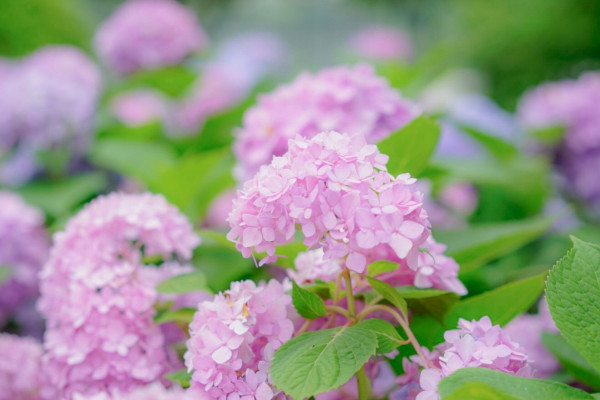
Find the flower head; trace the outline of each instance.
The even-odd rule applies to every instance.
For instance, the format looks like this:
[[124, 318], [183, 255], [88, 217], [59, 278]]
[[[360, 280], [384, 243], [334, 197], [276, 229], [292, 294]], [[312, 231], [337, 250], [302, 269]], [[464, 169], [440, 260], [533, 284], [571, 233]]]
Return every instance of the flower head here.
[[272, 93], [259, 97], [258, 104], [251, 108], [245, 113], [242, 126], [237, 133], [234, 149], [238, 162], [236, 173], [241, 180], [245, 180], [253, 176], [261, 166], [270, 162], [273, 156], [282, 156], [288, 150], [288, 140], [299, 136], [309, 139], [324, 131], [332, 130], [351, 135], [361, 135], [370, 143], [381, 140], [410, 122], [417, 114], [417, 108], [404, 99], [383, 79], [375, 75], [373, 69], [367, 65], [358, 65], [352, 68], [340, 67], [325, 69], [316, 74], [304, 73], [300, 75], [290, 84], [281, 86]]
[[383, 26], [372, 26], [359, 31], [350, 39], [350, 47], [353, 53], [362, 58], [381, 61], [406, 61], [413, 57], [413, 46], [410, 38], [406, 32], [395, 28]]
[[193, 12], [173, 0], [128, 0], [119, 7], [100, 27], [95, 38], [95, 44], [99, 55], [109, 67], [121, 74], [127, 74], [142, 69], [153, 69], [176, 64], [192, 53], [205, 47], [209, 41], [197, 20]]
[[47, 330], [43, 341], [47, 352], [44, 361], [51, 381], [65, 398], [70, 399], [74, 393], [94, 394], [106, 389], [128, 391], [137, 386], [158, 380], [170, 367], [164, 335], [160, 327], [153, 322], [156, 302], [161, 300], [155, 289], [158, 282], [166, 277], [156, 271], [157, 267], [172, 275], [188, 272], [190, 268], [181, 263], [190, 258], [199, 241], [185, 217], [161, 196], [148, 193], [136, 195], [115, 193], [94, 200], [68, 222], [65, 231], [55, 234], [51, 255], [42, 272], [41, 297], [38, 306], [47, 318]]
[[284, 285], [272, 279], [267, 283], [256, 284], [251, 281], [233, 282], [229, 291], [216, 295], [213, 300], [201, 302], [190, 326], [190, 338], [187, 343], [186, 364], [192, 375], [191, 388], [204, 391], [214, 399], [224, 400], [236, 395], [243, 399], [270, 400], [276, 396], [276, 392], [270, 384], [268, 368], [273, 353], [282, 344], [291, 338], [294, 331], [294, 325], [290, 317], [294, 315], [291, 306], [291, 297], [285, 293]]

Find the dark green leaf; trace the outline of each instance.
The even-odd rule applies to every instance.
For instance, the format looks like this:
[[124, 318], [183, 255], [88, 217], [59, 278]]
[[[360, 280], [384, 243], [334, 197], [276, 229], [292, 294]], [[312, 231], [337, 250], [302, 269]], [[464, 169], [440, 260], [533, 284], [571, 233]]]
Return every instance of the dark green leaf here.
[[293, 288], [292, 291], [292, 303], [297, 312], [303, 317], [309, 319], [313, 319], [325, 316], [326, 312], [325, 305], [322, 299], [315, 294], [297, 285], [295, 281], [292, 281]]

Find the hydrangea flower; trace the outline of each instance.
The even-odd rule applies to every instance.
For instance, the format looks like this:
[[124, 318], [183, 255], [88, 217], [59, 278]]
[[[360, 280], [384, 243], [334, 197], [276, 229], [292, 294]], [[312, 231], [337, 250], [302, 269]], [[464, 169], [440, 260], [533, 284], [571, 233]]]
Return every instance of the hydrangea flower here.
[[175, 388], [167, 389], [159, 383], [155, 383], [137, 388], [130, 392], [120, 392], [116, 391], [112, 393], [104, 392], [89, 396], [89, 395], [76, 394], [72, 400], [209, 400], [211, 399], [204, 394], [193, 390], [184, 390], [180, 388]]
[[243, 125], [237, 132], [233, 150], [237, 158], [236, 175], [242, 181], [252, 177], [258, 170], [261, 165], [268, 164], [274, 156], [282, 156], [288, 150], [288, 140], [299, 135], [309, 139], [323, 131], [332, 130], [347, 134], [364, 136], [369, 143], [377, 142], [401, 128], [417, 116], [418, 111], [414, 105], [402, 98], [398, 92], [392, 89], [384, 79], [377, 76], [369, 65], [362, 64], [354, 67], [340, 67], [325, 69], [316, 74], [302, 73], [291, 83], [280, 87], [270, 94], [259, 96], [258, 104], [247, 110], [243, 118]]
[[[187, 219], [161, 196], [148, 193], [133, 195], [115, 193], [95, 199], [68, 222], [64, 231], [56, 233], [50, 257], [41, 274], [41, 296], [38, 306], [47, 318], [47, 329], [44, 339], [45, 354], [44, 365], [51, 382], [65, 399], [71, 399], [75, 392], [92, 395], [107, 390], [131, 391], [134, 387], [156, 381], [171, 368], [165, 337], [160, 326], [154, 324], [155, 304], [162, 299], [155, 291], [156, 284], [166, 276], [156, 272], [157, 267], [175, 275], [190, 270], [182, 262], [189, 260], [199, 241]], [[152, 261], [159, 264], [146, 266]]]
[[32, 338], [20, 337], [13, 335], [0, 333], [0, 384], [0, 400], [53, 400], [51, 388], [47, 387], [41, 363], [41, 359], [43, 352], [42, 345]]
[[3, 273], [9, 276], [0, 286], [0, 327], [4, 326], [9, 318], [16, 318], [20, 323], [28, 325], [29, 320], [41, 321], [40, 317], [32, 316], [26, 321], [20, 321], [21, 311], [25, 311], [25, 315], [29, 314], [26, 310], [38, 295], [38, 274], [47, 258], [49, 250], [49, 241], [44, 225], [44, 216], [41, 211], [25, 203], [21, 197], [16, 194], [0, 190], [0, 254], [0, 266], [5, 269]]
[[140, 126], [156, 121], [161, 121], [167, 116], [169, 108], [167, 100], [157, 91], [149, 89], [142, 89], [133, 91], [122, 93], [111, 100], [110, 107], [113, 114], [117, 119], [126, 125], [135, 127]]
[[326, 282], [335, 281], [343, 268], [342, 262], [336, 259], [332, 260], [324, 258], [324, 253], [322, 247], [317, 249], [299, 253], [294, 262], [295, 269], [287, 269], [288, 276], [298, 284], [314, 283], [317, 279]]
[[379, 61], [405, 61], [411, 59], [414, 51], [411, 39], [406, 32], [396, 28], [384, 26], [371, 26], [357, 32], [350, 40], [350, 50], [359, 57]]
[[586, 202], [594, 208], [600, 209], [600, 186], [594, 177], [599, 164], [600, 152], [600, 113], [597, 108], [600, 101], [600, 72], [583, 74], [579, 79], [544, 84], [525, 94], [519, 105], [518, 114], [524, 126], [534, 130], [547, 128], [555, 126], [562, 126], [566, 130], [563, 141], [556, 149], [557, 153], [556, 162], [564, 176], [566, 186], [575, 192], [578, 197]]
[[536, 372], [536, 377], [543, 378], [547, 378], [560, 369], [560, 364], [556, 358], [551, 354], [541, 341], [542, 333], [559, 333], [558, 329], [555, 325], [550, 314], [546, 300], [542, 299], [538, 304], [538, 314], [524, 314], [517, 317], [508, 324], [504, 330], [513, 339], [519, 343], [531, 359], [530, 363]]
[[[492, 325], [491, 320], [487, 316], [478, 320], [468, 321], [463, 319], [459, 320], [458, 329], [445, 332], [444, 337], [445, 342], [439, 345], [431, 352], [425, 351], [426, 355], [435, 367], [419, 371], [418, 367], [422, 365], [422, 360], [417, 356], [412, 356], [410, 360], [402, 360], [405, 367], [405, 374], [397, 379], [399, 383], [412, 389], [408, 390], [399, 389], [391, 398], [398, 400], [439, 400], [437, 387], [441, 379], [462, 368], [471, 367], [478, 367], [487, 368], [523, 377], [532, 377], [531, 361], [521, 347], [498, 325]], [[421, 391], [415, 390], [415, 380], [419, 383]]]
[[[5, 175], [4, 181], [10, 183], [21, 183], [27, 180], [35, 170], [36, 162], [35, 158], [36, 152], [65, 148], [75, 156], [82, 154], [89, 143], [93, 129], [96, 107], [101, 87], [101, 81], [98, 69], [86, 55], [78, 49], [67, 46], [48, 46], [37, 51], [10, 69], [9, 76], [0, 87], [0, 155], [6, 152], [7, 164], [0, 169], [0, 175]], [[12, 169], [12, 173], [6, 172], [5, 169]]]
[[348, 136], [332, 131], [322, 133], [310, 139], [299, 137], [289, 141], [289, 150], [283, 157], [275, 157], [270, 165], [261, 167], [260, 172], [240, 190], [229, 219], [231, 229], [228, 236], [245, 257], [250, 257], [254, 251], [269, 254], [260, 264], [277, 260], [276, 246], [292, 241], [297, 224], [301, 227], [305, 245], [324, 248], [325, 259], [344, 259], [344, 265], [354, 271], [363, 272], [368, 262], [381, 259], [404, 260], [411, 269], [417, 266], [420, 247], [430, 234], [427, 216], [422, 207], [422, 196], [410, 187], [416, 180], [405, 174], [394, 177], [384, 170], [388, 157], [378, 152], [376, 145], [368, 145], [364, 136]]
[[129, 0], [117, 8], [115, 12], [101, 25], [95, 37], [95, 46], [100, 57], [110, 68], [120, 74], [128, 74], [141, 69], [154, 69], [179, 63], [192, 53], [202, 49], [207, 46], [208, 42], [207, 36], [199, 24], [193, 11], [188, 9], [173, 0]]
[[215, 296], [213, 300], [201, 302], [190, 326], [190, 338], [187, 343], [187, 351], [184, 357], [188, 371], [192, 372], [191, 388], [203, 391], [212, 398], [220, 400], [230, 399], [267, 400], [281, 397], [270, 384], [268, 368], [272, 355], [277, 348], [292, 337], [294, 330], [294, 325], [290, 317], [295, 316], [291, 304], [291, 297], [285, 293], [284, 285], [275, 280], [267, 282], [256, 285], [253, 281], [232, 282], [230, 290]]

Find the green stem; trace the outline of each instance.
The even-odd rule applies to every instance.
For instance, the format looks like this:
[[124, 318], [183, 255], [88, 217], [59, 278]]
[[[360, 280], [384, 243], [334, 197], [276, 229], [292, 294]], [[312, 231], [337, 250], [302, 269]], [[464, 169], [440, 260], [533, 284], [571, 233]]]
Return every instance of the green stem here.
[[349, 270], [344, 268], [343, 275], [346, 286], [346, 295], [348, 303], [348, 309], [350, 317], [354, 321], [356, 318], [355, 306], [355, 302], [354, 295], [352, 289], [352, 282]]
[[371, 385], [370, 380], [367, 375], [365, 369], [364, 364], [359, 370], [356, 375], [357, 379], [358, 395], [358, 400], [369, 400], [371, 396]]

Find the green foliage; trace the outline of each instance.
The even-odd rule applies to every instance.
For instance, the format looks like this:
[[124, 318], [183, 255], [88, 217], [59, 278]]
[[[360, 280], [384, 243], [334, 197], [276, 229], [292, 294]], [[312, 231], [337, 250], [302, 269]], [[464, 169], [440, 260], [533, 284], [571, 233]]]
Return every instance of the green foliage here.
[[154, 318], [154, 323], [161, 324], [169, 322], [173, 322], [187, 324], [191, 323], [194, 315], [197, 310], [193, 308], [183, 308], [176, 310], [171, 310], [167, 309], [158, 311]]
[[292, 303], [297, 312], [303, 317], [309, 319], [313, 319], [325, 316], [326, 314], [325, 304], [321, 298], [312, 292], [298, 286], [295, 281], [292, 281], [293, 288], [292, 291]]
[[2, 284], [10, 279], [13, 273], [12, 270], [12, 268], [5, 266], [0, 266], [0, 285], [2, 285]]
[[461, 268], [461, 274], [472, 271], [482, 265], [518, 248], [542, 235], [550, 228], [552, 220], [548, 218], [541, 218], [538, 217], [516, 221], [475, 225], [457, 230], [435, 231], [435, 238], [448, 246], [447, 253], [457, 261]]
[[338, 387], [346, 382], [375, 354], [378, 343], [375, 333], [358, 325], [304, 333], [284, 343], [275, 353], [271, 363], [270, 370], [273, 383], [279, 389], [296, 399], [301, 399], [331, 390]]
[[153, 70], [149, 70], [137, 71], [127, 79], [124, 84], [119, 87], [119, 91], [127, 90], [131, 90], [139, 88], [153, 88], [171, 97], [178, 97], [184, 94], [185, 92], [197, 78], [197, 72], [191, 70], [181, 65], [175, 65]]
[[376, 279], [372, 277], [367, 276], [366, 279], [368, 280], [369, 284], [374, 290], [398, 309], [401, 310], [404, 315], [407, 315], [407, 303], [404, 299], [396, 290], [396, 289], [387, 283]]
[[388, 322], [383, 320], [373, 318], [362, 321], [359, 325], [362, 328], [370, 330], [374, 333], [377, 339], [377, 345], [376, 354], [385, 354], [391, 352], [400, 346], [407, 343], [406, 339], [402, 338], [394, 326]]
[[518, 149], [514, 146], [503, 139], [496, 136], [490, 135], [472, 127], [461, 124], [460, 128], [485, 147], [489, 153], [499, 160], [506, 161], [510, 160], [518, 155]]
[[439, 321], [443, 321], [444, 317], [453, 306], [459, 300], [459, 296], [452, 292], [430, 289], [417, 289], [406, 287], [406, 288], [397, 288], [399, 295], [405, 299], [411, 312], [416, 315], [425, 315], [430, 316]]
[[565, 370], [572, 375], [579, 381], [596, 390], [600, 390], [600, 375], [573, 347], [568, 344], [562, 336], [545, 332], [542, 335], [542, 342], [547, 349], [558, 359]]
[[76, 208], [92, 198], [99, 192], [107, 186], [107, 179], [104, 173], [98, 172], [91, 172], [77, 175], [58, 181], [36, 181], [28, 184], [18, 189], [18, 193], [23, 196], [26, 202], [40, 208], [47, 214], [53, 218], [57, 219], [66, 216], [70, 213], [74, 212]]
[[209, 291], [208, 289], [206, 277], [202, 272], [192, 272], [174, 276], [161, 282], [156, 288], [159, 293], [172, 294], [179, 294], [200, 291]]
[[464, 368], [458, 370], [441, 381], [438, 388], [442, 400], [555, 400], [582, 399], [592, 399], [590, 394], [561, 383], [544, 380], [523, 378], [493, 370], [484, 368]]
[[600, 309], [598, 305], [600, 301], [600, 247], [572, 237], [574, 246], [552, 269], [547, 280], [546, 298], [554, 321], [568, 343], [584, 357], [596, 370], [600, 372]]
[[511, 321], [514, 317], [527, 311], [539, 298], [544, 289], [544, 282], [546, 273], [535, 276], [518, 281], [509, 283], [500, 287], [485, 293], [465, 299], [455, 304], [449, 311], [444, 320], [447, 327], [455, 327], [460, 317], [468, 320], [477, 319], [487, 315], [494, 324], [504, 325]]
[[418, 176], [427, 164], [436, 147], [440, 132], [439, 125], [431, 119], [421, 115], [406, 126], [378, 143], [378, 147], [381, 152], [390, 156], [387, 166], [388, 171], [393, 175], [409, 172], [413, 176]]
[[388, 272], [390, 272], [398, 268], [398, 264], [390, 261], [380, 260], [382, 261], [376, 261], [368, 265], [367, 270], [367, 275], [372, 277]]
[[184, 388], [188, 388], [190, 385], [191, 375], [187, 370], [183, 369], [175, 372], [164, 374], [164, 378], [169, 380], [175, 383], [180, 385]]

